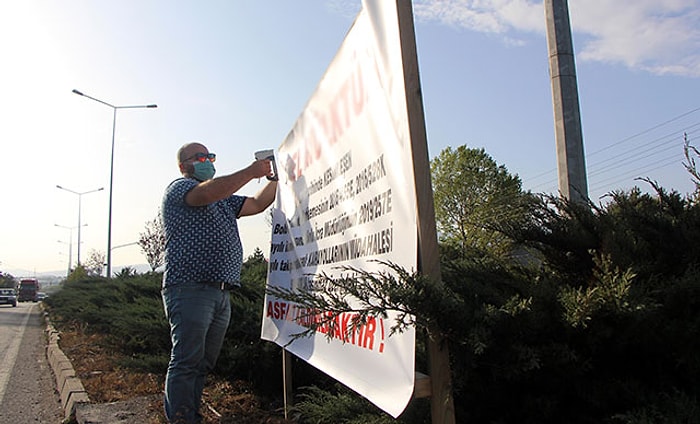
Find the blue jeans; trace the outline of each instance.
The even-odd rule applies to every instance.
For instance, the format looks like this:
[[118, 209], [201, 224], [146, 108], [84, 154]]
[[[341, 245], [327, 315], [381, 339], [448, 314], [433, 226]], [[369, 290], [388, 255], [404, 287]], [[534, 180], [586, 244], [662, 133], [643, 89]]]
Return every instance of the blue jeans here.
[[166, 316], [169, 321], [172, 347], [165, 383], [165, 395], [164, 404], [166, 416], [171, 423], [199, 423], [203, 419], [200, 412], [201, 398], [207, 374], [214, 366], [221, 350], [231, 315], [230, 297], [228, 291], [200, 284], [181, 284], [163, 289], [162, 296]]

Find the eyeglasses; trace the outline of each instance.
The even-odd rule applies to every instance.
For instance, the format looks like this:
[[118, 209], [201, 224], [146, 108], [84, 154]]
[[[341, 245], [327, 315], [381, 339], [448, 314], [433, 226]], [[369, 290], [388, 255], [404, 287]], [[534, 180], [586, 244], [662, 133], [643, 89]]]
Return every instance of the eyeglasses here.
[[203, 162], [207, 159], [211, 162], [215, 162], [216, 158], [216, 154], [214, 153], [196, 153], [196, 154], [185, 159], [185, 161], [187, 161], [194, 158], [196, 161]]

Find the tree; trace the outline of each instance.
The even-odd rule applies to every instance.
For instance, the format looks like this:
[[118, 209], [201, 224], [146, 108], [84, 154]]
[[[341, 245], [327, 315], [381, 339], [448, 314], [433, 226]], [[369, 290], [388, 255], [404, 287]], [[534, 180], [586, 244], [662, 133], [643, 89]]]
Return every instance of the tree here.
[[260, 282], [264, 288], [266, 283], [268, 263], [261, 249], [256, 247], [253, 252], [242, 264], [241, 275], [246, 275], [247, 279]]
[[161, 215], [159, 212], [158, 215], [152, 220], [146, 223], [145, 231], [140, 234], [138, 243], [142, 251], [145, 255], [150, 266], [151, 270], [155, 272], [156, 269], [164, 264], [165, 254], [165, 235]]
[[[89, 276], [101, 276], [105, 265], [105, 255], [103, 252], [93, 249], [89, 252], [88, 259], [83, 266], [85, 270]], [[111, 276], [107, 276], [108, 278]]]
[[138, 275], [137, 270], [131, 267], [127, 266], [121, 269], [119, 273], [115, 274], [115, 278], [120, 279], [126, 279], [135, 277]]
[[700, 195], [700, 173], [696, 166], [695, 157], [700, 158], [700, 152], [695, 146], [691, 145], [689, 140], [687, 134], [684, 134], [684, 154], [687, 162], [683, 164], [687, 171], [690, 173], [692, 181], [693, 181], [696, 187], [696, 194]]
[[0, 287], [3, 288], [16, 288], [17, 286], [17, 280], [12, 275], [8, 273], [4, 273], [0, 271]]
[[88, 278], [88, 273], [83, 265], [77, 265], [74, 269], [73, 268], [68, 276], [67, 275], [66, 282], [69, 283], [73, 283], [82, 281]]
[[505, 166], [499, 165], [482, 149], [475, 149], [460, 146], [454, 150], [449, 146], [431, 161], [431, 168], [437, 228], [441, 242], [459, 250], [464, 258], [470, 250], [500, 256], [512, 254], [512, 247], [506, 238], [497, 229], [501, 224], [525, 219], [530, 195], [522, 191], [522, 183], [518, 176], [510, 175]]

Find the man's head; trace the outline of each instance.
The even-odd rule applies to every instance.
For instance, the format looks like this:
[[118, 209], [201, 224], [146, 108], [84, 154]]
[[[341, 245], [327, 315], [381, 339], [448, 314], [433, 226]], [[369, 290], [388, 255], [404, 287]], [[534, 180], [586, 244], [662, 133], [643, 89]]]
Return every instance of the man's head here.
[[215, 172], [213, 164], [216, 156], [209, 153], [208, 149], [201, 143], [194, 142], [183, 145], [178, 151], [177, 156], [180, 171], [183, 176], [196, 179], [202, 181], [212, 178]]

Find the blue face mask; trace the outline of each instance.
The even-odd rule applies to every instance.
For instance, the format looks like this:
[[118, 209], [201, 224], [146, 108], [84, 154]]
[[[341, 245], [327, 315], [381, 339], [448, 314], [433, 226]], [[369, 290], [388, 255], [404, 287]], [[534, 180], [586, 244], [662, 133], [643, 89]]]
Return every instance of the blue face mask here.
[[215, 174], [215, 168], [212, 162], [208, 160], [204, 160], [204, 162], [195, 161], [193, 165], [194, 169], [192, 176], [199, 181], [203, 181], [211, 179]]

